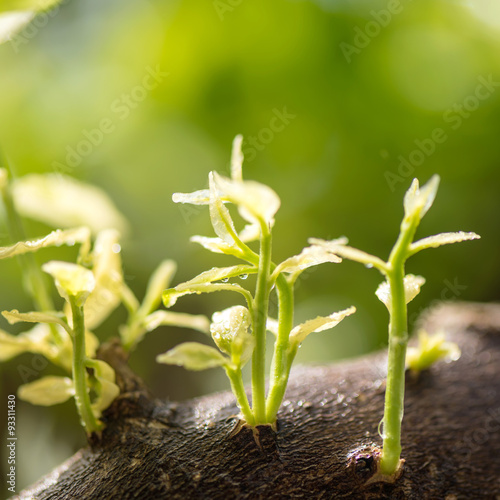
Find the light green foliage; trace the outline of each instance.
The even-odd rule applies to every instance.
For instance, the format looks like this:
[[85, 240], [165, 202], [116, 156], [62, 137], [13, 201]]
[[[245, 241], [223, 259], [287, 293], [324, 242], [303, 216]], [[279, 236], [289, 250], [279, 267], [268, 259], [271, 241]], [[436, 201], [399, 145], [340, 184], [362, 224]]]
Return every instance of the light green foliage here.
[[457, 343], [446, 341], [444, 332], [439, 332], [430, 336], [425, 330], [418, 331], [418, 343], [416, 347], [408, 347], [406, 358], [406, 363], [408, 368], [416, 372], [420, 372], [429, 368], [435, 363], [440, 360], [445, 360], [454, 361], [460, 358], [461, 353]]
[[[439, 183], [439, 176], [434, 175], [426, 185], [420, 187], [417, 179], [414, 179], [404, 198], [404, 217], [401, 224], [400, 233], [387, 262], [376, 257], [346, 245], [347, 240], [343, 239], [330, 241], [310, 240], [313, 244], [319, 245], [336, 255], [359, 262], [368, 267], [376, 267], [387, 279], [377, 288], [376, 295], [386, 306], [390, 314], [388, 371], [383, 424], [383, 447], [380, 464], [380, 470], [383, 475], [391, 476], [397, 473], [401, 465], [401, 424], [403, 416], [405, 363], [408, 338], [407, 305], [419, 292], [425, 280], [422, 276], [406, 275], [404, 270], [406, 260], [418, 252], [427, 248], [435, 248], [442, 245], [479, 238], [478, 234], [461, 232], [453, 233], [445, 233], [425, 238], [413, 243], [414, 235], [421, 220], [431, 206], [435, 198]], [[451, 354], [451, 358], [455, 357], [452, 353], [454, 348], [438, 337], [430, 341], [426, 336], [422, 336], [417, 351], [411, 351], [410, 363], [417, 369], [427, 368], [436, 360]]]
[[[32, 241], [22, 241], [0, 249], [0, 259], [14, 256], [31, 257], [33, 252], [52, 246], [81, 244], [77, 262], [49, 261], [41, 268], [52, 277], [56, 288], [65, 303], [61, 311], [56, 311], [44, 282], [38, 275], [40, 270], [35, 260], [24, 260], [22, 264], [31, 285], [29, 289], [39, 310], [25, 313], [14, 310], [1, 312], [11, 325], [20, 322], [37, 323], [31, 330], [14, 336], [0, 329], [0, 361], [5, 361], [26, 352], [41, 354], [70, 376], [49, 376], [21, 386], [18, 393], [20, 398], [32, 403], [46, 406], [61, 403], [73, 396], [83, 425], [88, 433], [100, 430], [103, 425], [100, 420], [102, 413], [119, 394], [114, 371], [106, 362], [95, 358], [100, 342], [91, 330], [100, 326], [123, 301], [129, 312], [128, 322], [119, 329], [125, 349], [134, 348], [147, 332], [152, 331], [161, 325], [174, 325], [194, 328], [209, 333], [209, 322], [206, 317], [156, 310], [161, 302], [161, 295], [176, 269], [173, 261], [164, 261], [152, 276], [142, 305], [124, 282], [119, 230], [108, 226], [113, 225], [126, 228], [123, 217], [116, 209], [105, 193], [98, 189], [62, 176], [49, 176], [32, 175], [17, 180], [12, 190], [7, 170], [0, 168], [0, 186], [12, 232], [16, 235], [24, 234], [19, 213], [39, 219], [48, 224], [59, 224], [65, 227], [75, 222], [89, 224], [81, 227], [55, 231], [40, 239]], [[92, 248], [92, 234], [96, 235]]]
[[[319, 245], [308, 246], [298, 255], [289, 258], [277, 265], [271, 261], [271, 234], [275, 215], [280, 206], [280, 198], [270, 187], [254, 181], [243, 180], [242, 170], [241, 135], [234, 139], [231, 163], [231, 179], [213, 172], [209, 173], [209, 188], [191, 193], [174, 193], [173, 202], [208, 206], [212, 225], [217, 238], [195, 236], [190, 239], [213, 252], [234, 256], [247, 263], [223, 268], [213, 268], [200, 274], [191, 280], [166, 290], [162, 296], [166, 307], [172, 307], [180, 296], [221, 291], [232, 291], [241, 294], [246, 302], [246, 307], [239, 305], [214, 313], [210, 327], [212, 337], [220, 352], [211, 347], [191, 343], [183, 344], [156, 358], [160, 363], [176, 364], [195, 370], [217, 366], [225, 368], [244, 420], [251, 425], [275, 423], [276, 415], [284, 395], [293, 360], [302, 341], [311, 333], [329, 329], [354, 312], [352, 308], [293, 327], [293, 291], [295, 281], [306, 268], [328, 262], [340, 262], [341, 259]], [[274, 332], [275, 338], [269, 388], [266, 395], [265, 380], [266, 334], [268, 330]], [[252, 358], [252, 407], [243, 386], [241, 368]], [[230, 282], [234, 278], [245, 278], [250, 274], [257, 274], [256, 293], [251, 293], [239, 283]], [[237, 231], [226, 203], [234, 204], [246, 224], [241, 231]], [[278, 320], [268, 318], [269, 299], [272, 289], [276, 289], [278, 308]], [[246, 244], [259, 239], [260, 249], [258, 254]]]

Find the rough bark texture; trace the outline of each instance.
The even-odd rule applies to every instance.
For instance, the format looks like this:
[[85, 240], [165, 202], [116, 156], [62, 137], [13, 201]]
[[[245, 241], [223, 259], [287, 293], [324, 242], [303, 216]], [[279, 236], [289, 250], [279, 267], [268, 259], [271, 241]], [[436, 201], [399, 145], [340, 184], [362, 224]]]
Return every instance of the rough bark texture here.
[[265, 427], [259, 429], [260, 448], [251, 430], [244, 428], [234, 433], [237, 411], [231, 393], [217, 394], [180, 404], [155, 400], [126, 367], [116, 345], [102, 354], [118, 371], [123, 393], [107, 412], [108, 425], [102, 435], [51, 474], [15, 498], [26, 499], [279, 499], [283, 498], [422, 499], [500, 499], [500, 306], [455, 303], [442, 306], [428, 313], [424, 322], [429, 332], [444, 329], [462, 349], [462, 359], [450, 364], [442, 362], [417, 377], [407, 375], [405, 415], [403, 426], [403, 473], [395, 483], [369, 482], [374, 473], [373, 454], [381, 441], [377, 429], [383, 413], [385, 354], [378, 354], [332, 366], [295, 368], [284, 404], [280, 410], [277, 431]]

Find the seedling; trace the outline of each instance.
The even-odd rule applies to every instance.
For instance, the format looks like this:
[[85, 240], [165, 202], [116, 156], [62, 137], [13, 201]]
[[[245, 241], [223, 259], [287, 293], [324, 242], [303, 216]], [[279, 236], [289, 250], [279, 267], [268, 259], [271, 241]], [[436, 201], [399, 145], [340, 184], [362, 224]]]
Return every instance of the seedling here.
[[[331, 253], [378, 269], [386, 279], [377, 289], [376, 295], [387, 307], [390, 315], [388, 367], [383, 424], [383, 446], [379, 464], [381, 474], [388, 477], [397, 475], [402, 464], [401, 455], [401, 425], [403, 416], [404, 400], [405, 363], [408, 338], [407, 305], [419, 292], [425, 280], [422, 276], [405, 275], [405, 263], [408, 258], [425, 249], [438, 247], [442, 245], [480, 238], [476, 233], [468, 232], [443, 233], [413, 242], [414, 235], [421, 220], [431, 206], [435, 198], [439, 183], [439, 176], [435, 175], [421, 189], [416, 178], [404, 197], [404, 217], [400, 227], [400, 233], [387, 262], [357, 249], [347, 246], [347, 238], [329, 241], [311, 239], [310, 243], [317, 245]], [[433, 360], [437, 359], [435, 351], [431, 349]]]
[[[308, 246], [298, 255], [289, 258], [277, 265], [272, 262], [272, 231], [275, 215], [280, 205], [280, 197], [269, 187], [254, 181], [243, 180], [242, 171], [241, 135], [234, 139], [231, 166], [231, 179], [221, 176], [215, 172], [209, 173], [209, 188], [187, 194], [177, 193], [173, 195], [173, 202], [208, 206], [212, 225], [217, 238], [195, 236], [190, 238], [212, 252], [235, 256], [245, 264], [222, 268], [213, 268], [186, 282], [164, 292], [163, 300], [166, 307], [172, 307], [180, 296], [225, 291], [237, 292], [245, 298], [246, 306], [238, 305], [213, 314], [210, 331], [217, 348], [194, 342], [183, 343], [156, 358], [161, 363], [180, 365], [191, 370], [200, 370], [220, 366], [226, 371], [243, 418], [248, 425], [253, 426], [275, 423], [278, 410], [283, 399], [292, 364], [300, 345], [310, 333], [323, 331], [336, 325], [347, 316], [355, 312], [354, 307], [323, 317], [318, 317], [293, 328], [294, 288], [296, 280], [305, 269], [326, 262], [341, 262], [340, 258], [318, 245]], [[265, 386], [266, 331], [272, 332], [275, 337], [268, 392]], [[252, 401], [251, 406], [244, 388], [241, 368], [252, 358]], [[240, 215], [248, 224], [238, 233], [225, 203], [231, 203], [237, 206]], [[250, 274], [257, 274], [256, 287], [254, 294], [232, 279], [244, 279]], [[278, 313], [277, 321], [268, 317], [270, 295], [275, 287], [277, 295]], [[260, 246], [258, 254], [246, 244], [259, 239]]]
[[[164, 261], [153, 275], [141, 304], [125, 283], [120, 255], [119, 232], [113, 229], [99, 230], [92, 249], [92, 232], [89, 226], [64, 230], [57, 230], [38, 240], [18, 242], [8, 247], [0, 247], [0, 258], [16, 257], [20, 258], [28, 290], [38, 311], [22, 313], [16, 310], [1, 312], [10, 323], [25, 322], [36, 323], [35, 327], [24, 333], [14, 336], [0, 329], [0, 361], [6, 361], [25, 352], [40, 354], [62, 370], [63, 376], [47, 376], [21, 386], [17, 392], [20, 398], [33, 404], [46, 406], [61, 403], [74, 396], [81, 422], [88, 434], [101, 430], [103, 426], [101, 415], [119, 393], [114, 371], [107, 363], [96, 358], [99, 340], [92, 332], [123, 302], [130, 313], [127, 323], [120, 328], [120, 337], [125, 350], [131, 351], [146, 334], [161, 325], [173, 325], [189, 327], [208, 332], [209, 323], [206, 317], [156, 310], [161, 301], [161, 294], [175, 272], [175, 264], [171, 261]], [[24, 236], [23, 224], [16, 206], [16, 197], [21, 211], [31, 213], [47, 223], [57, 219], [63, 226], [67, 219], [86, 220], [92, 227], [105, 221], [112, 221], [122, 226], [122, 218], [104, 194], [95, 188], [62, 176], [29, 176], [16, 181], [17, 189], [12, 190], [7, 170], [0, 168], [0, 188], [12, 237], [18, 239]], [[76, 263], [51, 261], [39, 267], [32, 253], [47, 247], [81, 244]], [[57, 312], [44, 279], [42, 269], [52, 277], [59, 294], [66, 301], [61, 310]], [[88, 212], [87, 206], [99, 207], [99, 218]], [[28, 199], [24, 196], [26, 190], [30, 195]]]

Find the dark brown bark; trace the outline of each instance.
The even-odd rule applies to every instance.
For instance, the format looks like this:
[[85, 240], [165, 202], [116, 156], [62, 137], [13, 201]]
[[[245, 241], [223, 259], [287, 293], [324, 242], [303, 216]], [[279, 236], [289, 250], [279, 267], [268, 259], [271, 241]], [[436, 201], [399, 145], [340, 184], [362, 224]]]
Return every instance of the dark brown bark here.
[[441, 362], [417, 377], [407, 374], [405, 414], [403, 425], [403, 474], [394, 483], [372, 482], [374, 448], [382, 443], [377, 431], [383, 412], [385, 353], [326, 367], [294, 368], [285, 402], [280, 410], [277, 431], [265, 427], [259, 429], [260, 448], [249, 428], [234, 434], [236, 408], [231, 393], [216, 394], [179, 404], [155, 400], [126, 367], [116, 345], [102, 355], [118, 369], [123, 393], [106, 414], [109, 423], [103, 434], [52, 474], [15, 498], [25, 499], [230, 499], [327, 498], [378, 499], [500, 499], [500, 306], [456, 303], [442, 306], [428, 313], [425, 322], [428, 332], [443, 328], [462, 349], [461, 360], [449, 364]]

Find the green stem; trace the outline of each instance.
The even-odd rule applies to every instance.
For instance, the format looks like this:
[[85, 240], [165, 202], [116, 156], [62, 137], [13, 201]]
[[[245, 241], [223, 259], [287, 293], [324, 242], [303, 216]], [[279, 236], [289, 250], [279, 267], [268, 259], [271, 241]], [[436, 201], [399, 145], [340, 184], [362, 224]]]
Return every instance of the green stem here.
[[401, 427], [404, 410], [405, 366], [408, 337], [407, 307], [404, 283], [405, 271], [404, 266], [408, 253], [408, 249], [415, 233], [418, 222], [418, 218], [408, 219], [403, 220], [400, 235], [389, 257], [387, 274], [391, 295], [389, 334], [388, 371], [386, 387], [383, 426], [383, 447], [380, 464], [381, 472], [387, 475], [393, 475], [400, 466], [401, 446]]
[[269, 284], [269, 278], [271, 262], [271, 251], [272, 243], [270, 231], [264, 221], [261, 226], [260, 256], [253, 313], [253, 332], [255, 339], [255, 346], [252, 358], [252, 402], [255, 425], [266, 424], [265, 391], [265, 370], [266, 348], [266, 325], [267, 321], [270, 289]]
[[277, 279], [276, 283], [277, 287], [279, 308], [278, 317], [278, 335], [275, 343], [273, 357], [271, 367], [270, 386], [266, 404], [266, 418], [269, 423], [273, 423], [285, 394], [292, 363], [296, 353], [296, 349], [292, 350], [290, 344], [289, 337], [293, 324], [293, 315], [294, 301], [292, 285], [288, 283], [284, 276], [280, 274]]
[[73, 380], [75, 392], [75, 398], [76, 406], [82, 422], [88, 434], [99, 430], [101, 427], [92, 410], [89, 395], [87, 388], [86, 371], [85, 363], [86, 359], [85, 342], [85, 332], [83, 306], [78, 306], [74, 298], [70, 297], [70, 301], [72, 313], [73, 323]]
[[390, 272], [388, 278], [390, 286], [392, 299], [392, 310], [389, 328], [389, 341], [388, 366], [383, 425], [383, 448], [380, 466], [384, 474], [391, 475], [396, 471], [399, 465], [401, 452], [401, 426], [404, 408], [405, 370], [406, 349], [408, 340], [407, 325], [407, 313], [403, 277], [404, 279], [404, 269], [402, 265]]
[[239, 407], [244, 418], [247, 424], [251, 425], [255, 425], [255, 420], [251, 409], [248, 400], [245, 390], [242, 375], [241, 368], [234, 369], [226, 366], [226, 372], [231, 384], [232, 391], [236, 398], [238, 407]]

